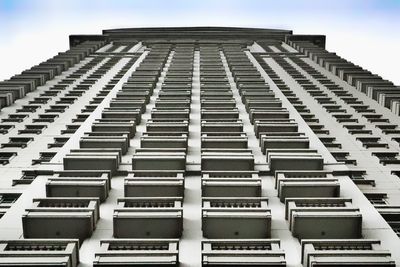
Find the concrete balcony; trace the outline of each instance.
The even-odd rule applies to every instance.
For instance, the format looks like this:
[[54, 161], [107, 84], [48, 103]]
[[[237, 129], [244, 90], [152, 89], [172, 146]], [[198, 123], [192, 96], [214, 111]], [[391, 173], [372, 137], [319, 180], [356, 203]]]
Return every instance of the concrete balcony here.
[[142, 136], [140, 139], [141, 148], [181, 148], [186, 149], [188, 140], [187, 135], [175, 136], [167, 135], [163, 136], [160, 132], [160, 135]]
[[128, 174], [128, 177], [124, 181], [124, 196], [127, 197], [184, 197], [184, 178], [183, 173], [175, 172], [161, 172], [159, 173], [150, 171], [147, 173], [134, 173]]
[[337, 178], [332, 175], [332, 173], [321, 171], [277, 171], [275, 174], [275, 187], [278, 191], [278, 196], [282, 203], [287, 198], [294, 198], [321, 197], [338, 197], [340, 193], [340, 184]]
[[358, 208], [354, 208], [351, 203], [351, 199], [337, 198], [287, 198], [285, 202], [285, 216], [289, 221], [290, 229], [295, 237], [302, 239], [318, 238], [319, 239], [332, 239], [361, 238], [362, 225], [362, 216]]
[[221, 172], [203, 172], [202, 177], [202, 196], [205, 197], [261, 197], [261, 180], [256, 172], [232, 172], [228, 171], [224, 172], [220, 171]]
[[122, 154], [126, 154], [127, 151], [129, 147], [129, 140], [127, 137], [109, 136], [85, 136], [81, 138], [79, 143], [81, 148], [114, 148], [121, 149]]
[[261, 134], [260, 139], [261, 149], [264, 154], [265, 154], [267, 149], [289, 149], [294, 148], [294, 149], [298, 148], [302, 149], [303, 148], [309, 148], [309, 141], [308, 137], [304, 136], [286, 136], [283, 132], [281, 136], [274, 136]]
[[130, 198], [118, 199], [118, 208], [114, 210], [113, 223], [114, 237], [119, 238], [177, 238], [181, 236], [183, 229], [183, 221], [182, 198], [164, 197], [153, 197], [143, 198], [134, 197]]
[[276, 122], [278, 121], [272, 122], [260, 121], [256, 120], [254, 123], [254, 128], [256, 135], [256, 136], [260, 136], [262, 133], [281, 132], [298, 132], [298, 126], [296, 123], [292, 122], [284, 122], [286, 121], [280, 122]]
[[271, 216], [270, 209], [267, 208], [267, 199], [263, 198], [239, 198], [235, 197], [227, 198], [221, 198], [216, 197], [212, 198], [203, 198], [202, 211], [202, 226], [203, 236], [207, 238], [227, 238], [231, 239], [240, 238], [268, 238], [271, 233]]
[[22, 216], [23, 234], [25, 238], [75, 238], [80, 240], [80, 242], [91, 236], [96, 226], [97, 221], [99, 218], [99, 200], [96, 198], [42, 198], [42, 199], [33, 199], [33, 207], [26, 209], [24, 214]]
[[77, 267], [79, 263], [79, 241], [76, 239], [19, 239], [15, 240], [0, 240], [0, 266], [14, 267], [21, 266], [49, 266], [72, 267]]
[[201, 129], [202, 133], [213, 132], [243, 132], [243, 124], [241, 120], [223, 121], [224, 120], [218, 121], [210, 121], [202, 120], [201, 125]]
[[395, 262], [391, 258], [390, 252], [382, 248], [379, 240], [363, 239], [351, 239], [339, 240], [335, 239], [331, 240], [318, 240], [313, 239], [309, 240], [301, 240], [302, 252], [302, 263], [304, 267], [337, 266], [381, 266], [392, 267], [396, 266]]
[[210, 240], [202, 241], [202, 266], [207, 266], [220, 267], [224, 266], [228, 267], [243, 266], [286, 266], [285, 253], [280, 247], [280, 241], [275, 239], [236, 239], [232, 240], [220, 239], [212, 239]]
[[93, 267], [110, 266], [147, 266], [151, 267], [168, 266], [179, 266], [179, 239], [112, 239], [110, 240], [100, 240], [100, 249], [95, 254], [95, 259], [93, 262]]
[[78, 171], [63, 171], [55, 173], [53, 176], [49, 177], [46, 183], [46, 197], [97, 197], [102, 203], [108, 196], [109, 191], [111, 188], [111, 174], [107, 172], [85, 171], [82, 170]]
[[180, 132], [187, 133], [189, 129], [188, 126], [189, 126], [188, 121], [179, 121], [175, 122], [161, 121], [148, 120], [146, 124], [146, 130], [149, 132]]
[[204, 148], [218, 148], [239, 149], [247, 149], [248, 147], [248, 139], [246, 135], [245, 134], [238, 136], [229, 135], [225, 135], [221, 133], [220, 135], [204, 134], [202, 135], [201, 140], [201, 147]]
[[137, 149], [132, 159], [132, 169], [135, 170], [186, 170], [186, 156], [185, 149], [159, 149]]
[[136, 132], [135, 120], [130, 122], [96, 122], [92, 124], [92, 131], [95, 132], [128, 132], [129, 134], [129, 139], [132, 139]]
[[105, 148], [103, 149], [87, 149], [71, 150], [72, 153], [66, 155], [63, 160], [64, 170], [105, 170], [110, 171], [113, 175], [117, 172], [119, 164], [121, 157], [121, 149], [111, 149]]
[[319, 154], [310, 150], [304, 150], [304, 152], [297, 151], [294, 149], [288, 149], [284, 150], [276, 149], [275, 151], [271, 152], [267, 150], [267, 160], [270, 166], [271, 171], [274, 172], [280, 170], [312, 170], [310, 171], [318, 170], [322, 170], [324, 166], [323, 157]]
[[254, 170], [254, 157], [251, 150], [241, 149], [203, 149], [201, 155], [201, 169], [204, 171], [250, 171]]

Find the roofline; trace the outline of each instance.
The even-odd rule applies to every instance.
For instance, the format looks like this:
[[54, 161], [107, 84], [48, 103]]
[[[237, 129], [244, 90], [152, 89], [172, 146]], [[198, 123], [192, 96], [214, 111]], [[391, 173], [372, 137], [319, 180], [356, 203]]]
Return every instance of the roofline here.
[[208, 40], [212, 41], [216, 40], [236, 42], [241, 41], [248, 41], [246, 42], [275, 40], [278, 42], [284, 42], [288, 40], [308, 40], [324, 48], [325, 46], [325, 35], [293, 35], [293, 30], [255, 28], [237, 27], [195, 26], [197, 27], [150, 27], [128, 28], [104, 29], [100, 35], [69, 35], [70, 45], [72, 47], [84, 41], [91, 40], [102, 40], [108, 42], [120, 42], [145, 41], [157, 41], [161, 40], [180, 42], [188, 42], [191, 38], [195, 42], [202, 40]]

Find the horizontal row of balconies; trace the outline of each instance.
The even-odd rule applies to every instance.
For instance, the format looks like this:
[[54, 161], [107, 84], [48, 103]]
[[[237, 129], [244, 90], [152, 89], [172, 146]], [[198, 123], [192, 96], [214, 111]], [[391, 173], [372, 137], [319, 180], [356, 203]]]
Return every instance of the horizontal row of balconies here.
[[[302, 263], [304, 267], [335, 265], [346, 266], [395, 266], [395, 262], [391, 258], [390, 253], [381, 247], [380, 241], [371, 239], [359, 240], [317, 240], [311, 239], [301, 241], [302, 256]], [[95, 257], [93, 261], [93, 266], [114, 266], [118, 265], [131, 266], [179, 266], [179, 241], [175, 239], [104, 239], [100, 241], [100, 246], [95, 253]], [[201, 266], [286, 266], [286, 258], [285, 251], [281, 248], [279, 239], [257, 239], [243, 240], [209, 239], [201, 243]], [[0, 266], [23, 266], [27, 264], [31, 266], [52, 266], [77, 267], [79, 262], [79, 240], [57, 239], [32, 239], [30, 240], [3, 240], [0, 245], [0, 254], [2, 259]]]

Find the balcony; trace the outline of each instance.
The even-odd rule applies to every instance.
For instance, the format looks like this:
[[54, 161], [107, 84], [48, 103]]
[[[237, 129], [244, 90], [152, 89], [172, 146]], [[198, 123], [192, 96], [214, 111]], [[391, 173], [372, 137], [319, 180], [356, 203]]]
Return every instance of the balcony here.
[[270, 209], [267, 208], [268, 202], [266, 198], [238, 198], [234, 197], [228, 198], [215, 197], [213, 198], [203, 198], [202, 211], [202, 226], [203, 236], [207, 238], [225, 238], [229, 239], [242, 238], [268, 238], [271, 233], [271, 214]]
[[251, 150], [243, 149], [202, 149], [201, 156], [201, 169], [204, 171], [250, 171], [254, 170], [254, 157]]
[[110, 240], [100, 240], [100, 247], [99, 251], [95, 253], [95, 259], [93, 263], [93, 267], [110, 266], [146, 266], [150, 267], [169, 266], [179, 266], [179, 239], [114, 239]]
[[367, 239], [351, 239], [339, 240], [336, 239], [332, 240], [301, 240], [302, 252], [302, 262], [303, 266], [308, 267], [337, 266], [383, 266], [392, 267], [396, 266], [395, 262], [391, 259], [391, 255], [389, 251], [383, 249], [380, 244], [380, 241]]
[[113, 221], [114, 237], [119, 238], [177, 238], [181, 236], [183, 229], [183, 221], [182, 198], [166, 197], [148, 197], [146, 198], [133, 197], [129, 198], [123, 198], [118, 200], [118, 207], [114, 211]]
[[278, 196], [281, 202], [284, 202], [286, 198], [294, 198], [321, 197], [338, 197], [340, 193], [340, 184], [337, 178], [333, 177], [332, 173], [321, 171], [277, 171], [275, 174], [275, 187], [278, 192]]
[[100, 149], [89, 148], [83, 149], [71, 150], [71, 153], [66, 155], [63, 159], [64, 170], [106, 170], [110, 171], [113, 175], [117, 172], [119, 164], [121, 157], [121, 149], [106, 148]]
[[109, 172], [105, 172], [89, 171], [80, 170], [78, 171], [63, 171], [55, 173], [53, 176], [49, 177], [46, 183], [46, 197], [94, 197], [99, 198], [100, 202], [104, 202], [108, 196], [109, 192], [111, 188], [111, 175]]
[[184, 193], [184, 177], [182, 172], [169, 172], [165, 171], [159, 173], [150, 171], [147, 173], [134, 173], [128, 174], [128, 177], [124, 181], [124, 196], [127, 197], [183, 197]]
[[273, 239], [236, 239], [232, 240], [218, 239], [212, 239], [210, 240], [202, 241], [202, 267], [207, 266], [220, 267], [224, 266], [228, 267], [243, 266], [286, 266], [285, 254], [283, 250], [280, 249], [280, 241]]
[[274, 172], [278, 170], [309, 170], [313, 171], [318, 170], [322, 170], [324, 166], [323, 159], [321, 155], [311, 150], [296, 151], [295, 149], [289, 149], [283, 150], [277, 149], [274, 151], [267, 151], [267, 160], [270, 166], [271, 171]]
[[221, 171], [217, 172], [202, 172], [202, 196], [205, 197], [261, 197], [261, 179], [256, 172], [226, 171]]
[[98, 199], [92, 198], [43, 198], [41, 199], [33, 199], [33, 207], [26, 209], [24, 214], [22, 216], [23, 232], [24, 238], [74, 238], [79, 239], [81, 243], [86, 238], [91, 236], [96, 226], [96, 223], [99, 218], [99, 207]]
[[79, 241], [76, 239], [20, 239], [16, 240], [0, 240], [0, 266], [14, 267], [21, 266], [49, 266], [72, 267], [77, 267], [79, 263]]
[[332, 239], [361, 238], [362, 222], [362, 216], [358, 208], [354, 208], [351, 203], [351, 199], [337, 198], [287, 198], [285, 202], [285, 218], [289, 220], [289, 225], [292, 232], [293, 236], [302, 239], [318, 238], [319, 239]]
[[136, 149], [136, 153], [133, 155], [132, 162], [132, 169], [135, 170], [186, 170], [186, 156], [185, 149], [149, 149], [145, 148], [143, 149]]

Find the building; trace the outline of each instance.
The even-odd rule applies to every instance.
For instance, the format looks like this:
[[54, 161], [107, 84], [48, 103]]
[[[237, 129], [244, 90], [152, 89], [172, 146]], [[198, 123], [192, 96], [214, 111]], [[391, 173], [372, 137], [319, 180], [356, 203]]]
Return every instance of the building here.
[[101, 35], [70, 35], [71, 49], [0, 83], [1, 121], [0, 238], [0, 266], [223, 266], [395, 266], [400, 264], [400, 146], [400, 88], [325, 49], [325, 35], [296, 35], [287, 30], [205, 27], [190, 28], [140, 28], [104, 30]]

